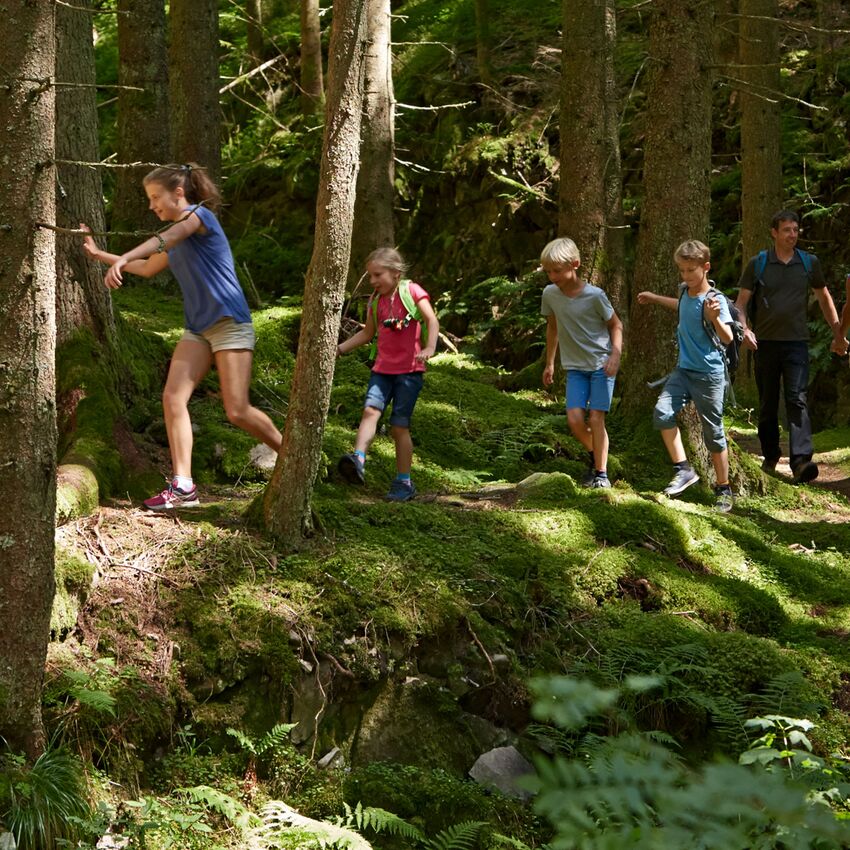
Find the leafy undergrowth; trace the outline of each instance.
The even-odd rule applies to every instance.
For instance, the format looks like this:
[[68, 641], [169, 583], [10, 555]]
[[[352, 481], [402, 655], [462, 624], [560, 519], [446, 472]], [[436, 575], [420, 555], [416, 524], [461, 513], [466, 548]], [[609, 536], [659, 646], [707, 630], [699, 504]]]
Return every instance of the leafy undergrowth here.
[[[464, 777], [478, 753], [500, 743], [513, 743], [530, 756], [541, 744], [529, 714], [528, 678], [533, 674], [578, 674], [615, 688], [632, 675], [655, 676], [661, 684], [628, 706], [638, 727], [674, 734], [692, 764], [745, 748], [747, 718], [773, 712], [814, 720], [813, 743], [818, 753], [845, 752], [850, 735], [850, 648], [850, 505], [842, 495], [770, 480], [763, 496], [739, 499], [731, 516], [714, 514], [710, 489], [700, 484], [675, 501], [657, 495], [670, 473], [657, 435], [611, 419], [613, 489], [594, 492], [577, 487], [585, 455], [567, 432], [558, 401], [540, 391], [499, 391], [499, 372], [464, 355], [441, 354], [432, 361], [413, 424], [418, 499], [408, 504], [388, 504], [382, 498], [394, 470], [391, 438], [379, 435], [369, 458], [366, 487], [353, 489], [337, 479], [334, 460], [351, 445], [369, 369], [357, 354], [339, 361], [325, 441], [326, 462], [313, 500], [324, 534], [306, 551], [287, 556], [243, 521], [247, 505], [262, 489], [261, 474], [245, 472], [252, 442], [225, 422], [213, 373], [191, 402], [202, 506], [175, 516], [149, 516], [123, 501], [60, 530], [66, 591], [49, 668], [47, 710], [50, 725], [128, 795], [179, 807], [181, 787], [210, 785], [259, 807], [267, 799], [285, 799], [306, 815], [326, 818], [340, 812], [343, 801], [398, 808], [432, 830], [484, 815], [501, 830], [534, 845], [546, 832], [520, 804], [487, 798]], [[254, 400], [282, 425], [297, 326], [297, 305], [285, 301], [259, 312]], [[119, 294], [135, 325], [172, 337], [173, 301], [145, 311], [138, 291]], [[281, 722], [297, 723], [291, 737], [261, 758], [246, 746]], [[397, 777], [413, 772], [406, 786], [426, 789], [408, 813]], [[842, 450], [842, 434], [819, 436], [823, 460]], [[340, 749], [334, 768], [318, 772], [314, 759]], [[81, 599], [76, 629], [69, 630], [69, 598]], [[78, 577], [96, 567], [99, 583], [88, 591]]]

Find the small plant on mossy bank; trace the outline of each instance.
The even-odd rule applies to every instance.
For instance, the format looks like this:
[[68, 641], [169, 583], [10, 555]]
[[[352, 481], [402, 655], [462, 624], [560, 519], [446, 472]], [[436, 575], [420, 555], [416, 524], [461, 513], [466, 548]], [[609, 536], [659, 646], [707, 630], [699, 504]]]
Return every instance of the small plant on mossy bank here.
[[[748, 850], [752, 848], [844, 848], [850, 839], [850, 824], [837, 818], [821, 799], [812, 799], [806, 786], [791, 775], [763, 770], [755, 756], [752, 764], [713, 763], [697, 771], [690, 770], [671, 749], [644, 735], [626, 734], [596, 738], [594, 748], [583, 752], [580, 758], [537, 758], [538, 776], [530, 783], [537, 794], [535, 809], [549, 820], [556, 832], [555, 845], [598, 850], [620, 850], [624, 848], [700, 847], [706, 850]], [[601, 689], [586, 680], [558, 677], [533, 681], [532, 688], [538, 698], [533, 711], [537, 718], [567, 732], [578, 733], [595, 717], [612, 711], [620, 699], [620, 689]], [[624, 681], [624, 689], [640, 692], [655, 682], [636, 678]]]
[[0, 754], [0, 833], [3, 826], [14, 836], [17, 850], [54, 850], [68, 846], [84, 835], [81, 825], [91, 814], [83, 766], [75, 757], [63, 749], [50, 747], [29, 766], [22, 757], [10, 753]]

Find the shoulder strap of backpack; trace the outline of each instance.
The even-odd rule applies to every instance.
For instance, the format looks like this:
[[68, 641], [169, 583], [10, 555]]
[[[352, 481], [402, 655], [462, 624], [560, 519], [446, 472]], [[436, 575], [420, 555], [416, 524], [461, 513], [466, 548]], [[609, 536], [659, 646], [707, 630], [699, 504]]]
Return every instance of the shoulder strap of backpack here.
[[415, 321], [419, 322], [421, 327], [420, 334], [420, 343], [423, 347], [428, 345], [428, 334], [427, 325], [424, 321], [418, 306], [414, 300], [410, 291], [410, 286], [411, 282], [408, 278], [400, 281], [398, 290], [401, 301], [407, 312]]
[[807, 277], [811, 278], [812, 268], [812, 255], [809, 253], [800, 249], [795, 249], [799, 256], [804, 267]]
[[768, 260], [768, 250], [762, 250], [757, 254], [754, 269], [754, 278], [756, 282], [760, 281], [766, 268]]

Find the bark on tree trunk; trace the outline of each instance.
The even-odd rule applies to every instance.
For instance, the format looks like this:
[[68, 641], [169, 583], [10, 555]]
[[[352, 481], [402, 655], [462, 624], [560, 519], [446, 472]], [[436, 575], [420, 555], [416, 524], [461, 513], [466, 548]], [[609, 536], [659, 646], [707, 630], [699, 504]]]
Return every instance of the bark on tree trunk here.
[[365, 0], [334, 0], [329, 66], [329, 85], [318, 196], [314, 250], [306, 280], [297, 358], [281, 452], [263, 502], [267, 527], [287, 549], [295, 549], [312, 530], [310, 500], [321, 457], [321, 444], [328, 409], [334, 369], [345, 280], [349, 264], [352, 225], [359, 158], [365, 43], [364, 21]]
[[[77, 85], [59, 86], [56, 95], [56, 159], [74, 162], [96, 162], [99, 158], [97, 108], [94, 86], [95, 74], [91, 19], [91, 0], [78, 0], [76, 8], [60, 5], [56, 7], [56, 76], [58, 81]], [[81, 249], [82, 239], [61, 234], [56, 237], [57, 321], [57, 345], [61, 345], [80, 327], [89, 327], [100, 341], [111, 340], [114, 334], [114, 320], [109, 292], [103, 282], [103, 269], [86, 258]], [[61, 227], [76, 228], [84, 221], [95, 231], [105, 231], [101, 176], [97, 169], [79, 165], [58, 165], [57, 222]]]
[[741, 125], [742, 215], [743, 262], [770, 244], [769, 228], [772, 215], [782, 208], [784, 196], [781, 159], [781, 108], [776, 94], [780, 89], [778, 0], [740, 0], [739, 55], [742, 77], [746, 82], [740, 93]]
[[195, 162], [206, 168], [210, 177], [216, 182], [220, 180], [221, 157], [220, 146], [221, 122], [219, 100], [220, 77], [219, 70], [218, 3], [214, 0], [182, 0], [170, 4], [169, 18], [171, 35], [169, 53], [172, 148], [175, 160], [179, 162]]
[[490, 86], [492, 81], [491, 43], [490, 26], [490, 5], [489, 0], [475, 0], [476, 41], [477, 63], [480, 82], [486, 86]]
[[[161, 223], [148, 208], [148, 202], [142, 187], [142, 179], [152, 166], [170, 161], [168, 82], [165, 9], [163, 0], [118, 0], [119, 83], [122, 87], [118, 93], [118, 123], [117, 156], [120, 163], [143, 163], [138, 167], [117, 169], [111, 229], [117, 231], [155, 230]], [[141, 241], [136, 236], [117, 239], [108, 249], [120, 253]]]
[[562, 88], [560, 127], [561, 146], [559, 204], [559, 233], [575, 240], [581, 254], [583, 276], [605, 289], [619, 313], [625, 312], [623, 285], [624, 245], [619, 139], [619, 107], [614, 71], [614, 50], [616, 38], [616, 12], [613, 0], [563, 0]]
[[262, 0], [246, 0], [247, 34], [247, 44], [251, 68], [255, 67], [262, 63], [264, 50], [264, 41], [262, 23]]
[[4, 129], [3, 156], [0, 160], [0, 258], [0, 312], [4, 318], [0, 344], [0, 487], [8, 507], [0, 515], [0, 735], [13, 751], [23, 750], [33, 759], [45, 746], [41, 716], [41, 692], [53, 594], [56, 441], [54, 355], [55, 341], [55, 289], [54, 238], [52, 232], [34, 225], [55, 220], [54, 124], [55, 4], [49, 0], [31, 0], [0, 19], [4, 48], [4, 91], [0, 103], [0, 124]]
[[351, 278], [356, 281], [363, 272], [365, 259], [375, 248], [394, 245], [395, 239], [393, 218], [394, 186], [394, 99], [393, 93], [390, 0], [366, 0], [366, 43], [363, 123], [361, 135], [360, 171], [358, 176], [352, 244]]
[[301, 111], [304, 116], [318, 114], [322, 109], [324, 98], [320, 21], [319, 14], [319, 0], [301, 0], [300, 13], [301, 39], [301, 51], [300, 55], [301, 67], [300, 75], [301, 95]]
[[698, 239], [708, 244], [711, 152], [711, 8], [702, 0], [656, 0], [652, 6], [649, 48], [650, 58], [647, 93], [643, 195], [631, 311], [628, 362], [624, 391], [624, 406], [628, 412], [644, 414], [655, 402], [658, 391], [645, 385], [669, 372], [676, 360], [675, 333], [675, 314], [663, 308], [638, 305], [635, 295], [645, 289], [676, 297], [678, 277], [672, 256], [676, 246], [686, 239]]

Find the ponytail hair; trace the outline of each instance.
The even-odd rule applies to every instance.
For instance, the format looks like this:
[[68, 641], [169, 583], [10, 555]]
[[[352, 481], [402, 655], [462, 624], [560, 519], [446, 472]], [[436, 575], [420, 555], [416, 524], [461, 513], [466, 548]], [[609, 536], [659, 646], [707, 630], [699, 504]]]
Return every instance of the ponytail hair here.
[[398, 273], [402, 276], [406, 273], [408, 266], [399, 251], [391, 247], [381, 247], [371, 252], [366, 259], [365, 264], [367, 266], [372, 263]]
[[143, 179], [143, 184], [156, 183], [162, 186], [168, 191], [173, 192], [179, 187], [183, 189], [186, 199], [192, 204], [202, 204], [216, 213], [220, 210], [222, 204], [220, 191], [208, 175], [206, 169], [195, 163], [162, 165], [149, 172]]

